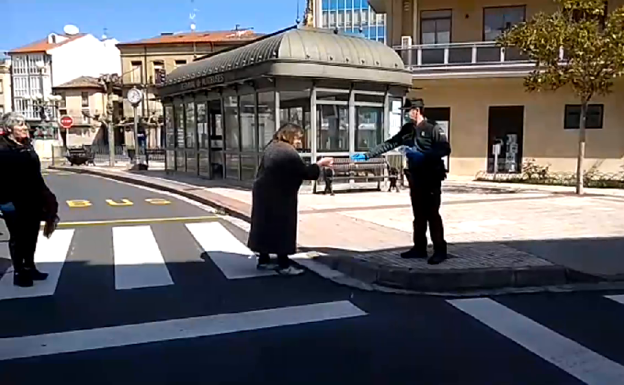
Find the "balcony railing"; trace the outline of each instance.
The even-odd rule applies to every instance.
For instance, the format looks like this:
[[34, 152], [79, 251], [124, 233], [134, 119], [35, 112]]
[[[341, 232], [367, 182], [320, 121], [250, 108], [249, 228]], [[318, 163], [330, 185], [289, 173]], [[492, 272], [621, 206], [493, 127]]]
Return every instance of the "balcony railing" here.
[[472, 42], [469, 43], [429, 44], [404, 47], [395, 47], [407, 68], [415, 73], [436, 70], [459, 70], [498, 69], [532, 66], [532, 62], [515, 48], [506, 48], [498, 46], [495, 42]]

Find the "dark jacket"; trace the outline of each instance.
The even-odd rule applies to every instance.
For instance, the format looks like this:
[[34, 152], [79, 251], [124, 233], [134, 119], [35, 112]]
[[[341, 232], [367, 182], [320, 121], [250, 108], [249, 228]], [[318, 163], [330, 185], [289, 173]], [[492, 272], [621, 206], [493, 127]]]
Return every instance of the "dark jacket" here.
[[431, 178], [434, 180], [442, 180], [446, 178], [446, 171], [442, 158], [450, 155], [451, 151], [450, 144], [444, 132], [439, 125], [432, 121], [425, 119], [418, 125], [411, 122], [404, 124], [399, 133], [378, 146], [372, 149], [366, 154], [368, 158], [376, 157], [401, 146], [415, 147], [416, 149], [424, 154], [424, 160], [418, 163], [408, 162], [408, 169], [413, 176], [420, 178]]
[[251, 250], [258, 253], [291, 255], [296, 253], [296, 246], [298, 215], [298, 192], [303, 180], [315, 180], [319, 178], [320, 169], [316, 164], [306, 165], [292, 145], [281, 142], [273, 142], [266, 147], [257, 172], [257, 178], [252, 189], [252, 204], [251, 227], [248, 244]]
[[12, 202], [17, 212], [27, 213], [34, 216], [39, 215], [41, 220], [47, 221], [56, 217], [58, 210], [58, 203], [56, 198], [46, 185], [41, 172], [41, 164], [38, 156], [30, 143], [20, 145], [3, 135], [0, 139], [0, 178], [1, 182], [0, 193], [0, 203]]

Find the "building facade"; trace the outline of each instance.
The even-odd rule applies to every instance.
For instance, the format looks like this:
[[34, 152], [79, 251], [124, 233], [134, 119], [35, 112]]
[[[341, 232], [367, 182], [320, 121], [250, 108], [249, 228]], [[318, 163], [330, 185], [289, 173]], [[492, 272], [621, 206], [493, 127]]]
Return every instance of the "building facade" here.
[[[549, 165], [552, 171], [575, 172], [580, 109], [579, 102], [570, 89], [561, 89], [555, 92], [527, 93], [523, 86], [523, 79], [534, 66], [513, 49], [505, 49], [497, 46], [494, 41], [503, 31], [518, 23], [529, 19], [538, 12], [554, 12], [556, 4], [549, 0], [524, 0], [513, 2], [501, 0], [370, 0], [371, 7], [387, 14], [387, 42], [394, 47], [412, 74], [414, 87], [409, 96], [425, 98], [425, 115], [438, 121], [448, 130], [453, 150], [450, 160], [450, 174], [472, 176], [482, 171], [494, 171], [497, 158], [496, 170], [500, 172], [520, 172], [524, 160], [533, 159], [540, 165]], [[606, 172], [621, 172], [624, 167], [624, 79], [618, 79], [612, 93], [604, 97], [595, 97], [590, 106], [587, 127], [586, 169], [593, 168]], [[624, 4], [624, 0], [610, 0], [608, 5], [611, 10]], [[500, 153], [495, 156], [494, 144], [500, 144]]]
[[12, 111], [11, 83], [10, 66], [11, 61], [7, 58], [0, 58], [0, 115], [6, 112]]
[[89, 34], [78, 33], [69, 35], [65, 34], [50, 33], [45, 39], [9, 51], [12, 64], [11, 74], [13, 89], [13, 107], [15, 111], [24, 115], [31, 127], [35, 128], [45, 126], [50, 122], [55, 122], [58, 117], [56, 109], [52, 105], [47, 105], [45, 115], [48, 122], [44, 121], [38, 108], [36, 99], [44, 101], [52, 94], [52, 89], [80, 76], [88, 76], [97, 77], [103, 74], [120, 72], [120, 57], [116, 45], [117, 41], [113, 39], [102, 41]]
[[[98, 118], [106, 113], [108, 97], [98, 79], [94, 77], [82, 76], [60, 85], [53, 88], [54, 94], [61, 96], [60, 102], [58, 106], [59, 116], [70, 116], [73, 120], [73, 125], [69, 130], [61, 129], [62, 136], [67, 147], [75, 147], [84, 145], [101, 146], [106, 146], [108, 142], [107, 132], [103, 130]], [[118, 106], [120, 102], [120, 96], [113, 94], [113, 107]], [[117, 135], [123, 134], [123, 130]]]
[[[116, 44], [121, 54], [121, 68], [123, 88], [123, 117], [133, 117], [133, 108], [126, 98], [127, 91], [134, 87], [142, 89], [145, 95], [137, 111], [139, 117], [148, 120], [156, 120], [163, 115], [163, 108], [161, 103], [156, 97], [156, 87], [161, 84], [169, 73], [180, 67], [192, 62], [198, 58], [223, 50], [239, 46], [261, 36], [250, 30], [235, 30], [227, 31], [176, 33], [163, 33], [159, 36], [138, 41]], [[153, 135], [149, 146], [162, 146], [165, 138], [158, 132]], [[132, 141], [130, 136], [126, 139]]]
[[362, 35], [365, 38], [381, 42], [386, 44], [386, 15], [377, 12], [369, 6], [368, 0], [312, 0], [314, 8], [314, 26], [320, 28], [337, 29], [345, 33]]

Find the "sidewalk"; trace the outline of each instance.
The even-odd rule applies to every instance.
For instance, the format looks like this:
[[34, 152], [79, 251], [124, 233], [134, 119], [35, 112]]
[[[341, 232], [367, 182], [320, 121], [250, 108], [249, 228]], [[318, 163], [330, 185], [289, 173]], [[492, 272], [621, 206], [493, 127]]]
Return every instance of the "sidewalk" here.
[[[581, 280], [618, 280], [624, 278], [624, 216], [617, 214], [624, 210], [624, 195], [619, 191], [590, 189], [588, 196], [576, 197], [569, 188], [461, 181], [450, 180], [445, 183], [442, 209], [451, 258], [441, 265], [431, 267], [421, 260], [402, 260], [397, 255], [411, 245], [411, 207], [407, 191], [352, 193], [329, 196], [301, 193], [299, 207], [299, 246], [302, 251], [314, 252], [315, 259], [339, 271], [368, 283], [424, 291], [441, 291], [564, 284]], [[111, 169], [92, 167], [55, 167], [63, 170], [95, 174], [173, 192], [219, 208], [231, 215], [244, 220], [249, 219], [251, 195], [249, 184], [207, 180], [181, 175], [168, 175], [163, 171], [134, 172], [121, 168]]]

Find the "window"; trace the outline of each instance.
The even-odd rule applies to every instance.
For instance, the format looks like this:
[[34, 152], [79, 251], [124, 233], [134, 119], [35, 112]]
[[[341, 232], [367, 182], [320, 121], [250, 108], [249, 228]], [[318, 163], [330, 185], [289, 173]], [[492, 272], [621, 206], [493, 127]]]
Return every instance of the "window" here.
[[317, 121], [318, 127], [318, 145], [317, 147], [319, 152], [345, 152], [349, 151], [348, 109], [346, 106], [328, 105], [320, 105], [316, 107], [319, 118]]
[[130, 81], [132, 83], [141, 83], [142, 62], [140, 61], [133, 61], [131, 62]]
[[258, 109], [260, 150], [263, 150], [266, 145], [271, 141], [272, 137], [276, 130], [275, 121], [275, 93], [271, 91], [265, 92], [258, 93]]
[[3, 85], [3, 81], [4, 80], [0, 79], [0, 94], [3, 94], [4, 90], [3, 92], [4, 88]]
[[497, 37], [507, 30], [512, 28], [515, 25], [525, 21], [525, 6], [518, 6], [514, 7], [502, 7], [484, 8], [483, 41], [495, 41]]
[[[184, 104], [179, 102], [175, 104], [175, 114], [176, 146], [178, 148], [185, 148], [185, 129]], [[178, 165], [183, 163], [179, 162]]]
[[[587, 111], [586, 124], [586, 129], [599, 129], [603, 128], [603, 112], [604, 106], [601, 104], [590, 104]], [[580, 123], [581, 105], [565, 105], [564, 120], [564, 129], [580, 129]]]
[[175, 148], [175, 140], [174, 117], [173, 105], [165, 105], [165, 118], [164, 123], [165, 129], [166, 141], [165, 139], [166, 148]]
[[208, 118], [207, 113], [206, 102], [202, 102], [197, 104], [197, 112], [198, 140], [199, 148], [208, 148], [209, 146]]
[[66, 96], [64, 92], [61, 92], [57, 93], [61, 98], [59, 102], [59, 109], [66, 109]]
[[186, 104], [186, 148], [191, 149], [196, 148], [196, 140], [195, 136], [197, 130], [195, 116], [195, 104], [192, 102]]
[[81, 106], [84, 107], [89, 107], [89, 93], [87, 92], [81, 92]]
[[89, 115], [90, 113], [88, 109], [83, 109], [81, 112], [82, 120], [82, 124], [90, 124], [91, 122]]
[[188, 62], [185, 60], [175, 60], [175, 68], [177, 68], [177, 67], [185, 65]]
[[4, 114], [4, 106], [2, 105], [0, 105], [0, 114]]
[[440, 10], [438, 11], [425, 11], [421, 12], [421, 44], [446, 44], [451, 42], [451, 30], [452, 10]]
[[225, 135], [226, 143], [226, 150], [233, 151], [239, 151], [239, 131], [238, 108], [238, 98], [235, 96], [224, 97], [224, 111], [225, 127], [226, 131]]
[[158, 84], [162, 82], [165, 69], [163, 61], [154, 61], [153, 64], [153, 83]]
[[256, 145], [255, 129], [256, 125], [255, 124], [255, 94], [240, 95], [240, 115], [241, 137], [241, 146], [243, 151], [255, 151], [257, 146]]
[[382, 123], [383, 109], [382, 107], [366, 107], [356, 106], [356, 120], [355, 145], [357, 151], [367, 151], [372, 148], [383, 142], [383, 127]]

